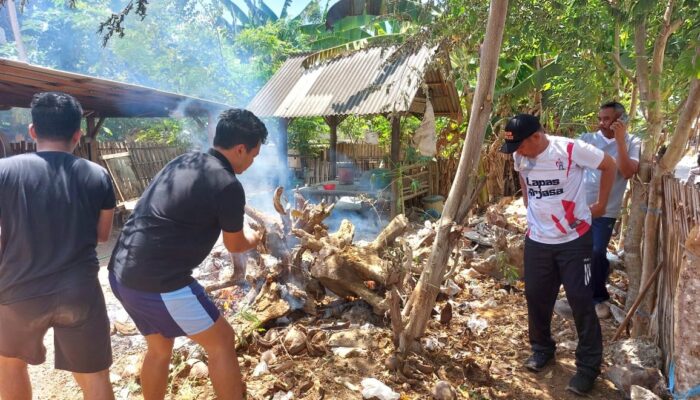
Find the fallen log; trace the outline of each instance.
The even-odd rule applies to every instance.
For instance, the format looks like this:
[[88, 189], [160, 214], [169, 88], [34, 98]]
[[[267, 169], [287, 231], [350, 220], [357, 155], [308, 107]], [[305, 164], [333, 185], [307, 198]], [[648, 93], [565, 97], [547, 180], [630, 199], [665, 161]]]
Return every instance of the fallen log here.
[[[352, 237], [355, 229], [349, 221], [343, 221], [338, 232], [325, 236], [314, 235], [301, 229], [295, 229], [291, 232], [301, 240], [301, 252], [309, 250], [318, 254], [315, 262], [311, 268], [311, 275], [318, 280], [327, 288], [340, 296], [361, 298], [366, 301], [372, 306], [375, 313], [382, 314], [388, 311], [389, 307], [383, 293], [388, 288], [399, 283], [402, 275], [402, 260], [394, 260], [381, 257], [384, 251], [395, 243], [396, 238], [403, 234], [408, 226], [408, 222], [405, 216], [399, 215], [378, 235], [377, 239], [368, 245], [363, 247], [352, 245]], [[368, 285], [368, 281], [374, 282]]]

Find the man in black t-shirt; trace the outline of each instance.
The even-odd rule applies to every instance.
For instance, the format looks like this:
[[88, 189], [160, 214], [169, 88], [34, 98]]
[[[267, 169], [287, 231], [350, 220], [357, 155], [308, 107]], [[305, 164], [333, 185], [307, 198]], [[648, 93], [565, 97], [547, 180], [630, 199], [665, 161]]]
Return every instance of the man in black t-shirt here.
[[26, 364], [42, 364], [45, 359], [44, 336], [50, 327], [54, 328], [55, 368], [72, 372], [86, 399], [114, 399], [108, 369], [112, 362], [109, 321], [101, 288], [97, 277], [99, 266], [96, 251], [96, 243], [106, 241], [109, 237], [116, 202], [110, 178], [104, 168], [71, 154], [81, 137], [82, 108], [74, 98], [66, 94], [53, 92], [36, 94], [31, 105], [32, 122], [28, 131], [37, 144], [37, 153], [20, 155], [0, 160], [0, 399], [31, 399], [31, 387]]
[[251, 166], [267, 136], [267, 131], [263, 123], [248, 110], [232, 109], [223, 112], [217, 125], [213, 148], [206, 153], [195, 152], [182, 155], [170, 162], [155, 177], [140, 199], [133, 213], [126, 223], [113, 252], [109, 267], [112, 289], [146, 339], [148, 347], [141, 373], [142, 390], [145, 400], [162, 399], [166, 396], [168, 372], [175, 337], [188, 336], [207, 351], [212, 382], [218, 399], [243, 399], [243, 386], [235, 349], [234, 331], [192, 275], [192, 271], [207, 257], [222, 231], [225, 248], [232, 252], [243, 252], [256, 247], [261, 235], [244, 229], [245, 192], [236, 176]]

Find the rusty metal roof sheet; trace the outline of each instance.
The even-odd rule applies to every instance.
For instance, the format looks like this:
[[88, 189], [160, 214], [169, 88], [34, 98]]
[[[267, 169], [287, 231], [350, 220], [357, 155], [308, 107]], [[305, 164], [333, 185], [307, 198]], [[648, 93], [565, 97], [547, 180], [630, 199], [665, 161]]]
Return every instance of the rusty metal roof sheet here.
[[204, 116], [211, 111], [215, 112], [231, 107], [223, 104], [140, 86], [46, 68], [12, 60], [0, 59], [0, 107], [29, 107], [32, 97], [35, 93], [49, 91], [61, 91], [72, 95], [77, 98], [86, 112], [98, 117], [158, 117], [181, 116]]
[[278, 71], [257, 94], [247, 108], [258, 116], [286, 118], [341, 115], [370, 115], [400, 112], [423, 113], [425, 108], [424, 87], [429, 87], [435, 114], [458, 118], [461, 112], [458, 95], [454, 83], [445, 79], [442, 72], [430, 65], [437, 51], [423, 46], [414, 52], [391, 57], [396, 48], [375, 47], [354, 52], [306, 69], [302, 64], [307, 55], [293, 56], [286, 61]]

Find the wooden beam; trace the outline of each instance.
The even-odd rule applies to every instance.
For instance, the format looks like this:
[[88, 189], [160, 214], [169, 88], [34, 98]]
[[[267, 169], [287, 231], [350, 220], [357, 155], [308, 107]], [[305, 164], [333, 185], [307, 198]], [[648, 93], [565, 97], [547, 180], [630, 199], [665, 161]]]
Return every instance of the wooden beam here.
[[284, 171], [288, 171], [288, 126], [292, 119], [282, 118], [278, 118], [279, 130], [279, 136], [278, 140], [279, 152], [280, 161], [282, 162], [282, 167]]
[[346, 118], [346, 116], [333, 115], [329, 116], [324, 116], [323, 118], [330, 128], [329, 158], [330, 168], [330, 174], [329, 178], [333, 180], [336, 179], [336, 170], [337, 156], [336, 152], [337, 146], [337, 128], [340, 123]]
[[105, 120], [105, 117], [97, 117], [99, 118], [97, 122], [92, 131], [88, 132], [89, 137], [93, 139], [96, 139], [97, 135], [98, 135], [100, 130], [104, 124]]
[[85, 142], [88, 148], [88, 159], [93, 162], [98, 163], [98, 151], [97, 142], [95, 138], [91, 136], [91, 133], [95, 131], [96, 124], [95, 121], [95, 117], [91, 115], [86, 117], [86, 129]]
[[[401, 118], [401, 114], [392, 114], [391, 119], [391, 170], [397, 170], [399, 166], [400, 156], [400, 136], [401, 132], [400, 128]], [[390, 209], [391, 211], [391, 218], [393, 218], [401, 211], [398, 202], [401, 201], [397, 179], [396, 176], [392, 183], [392, 197]]]

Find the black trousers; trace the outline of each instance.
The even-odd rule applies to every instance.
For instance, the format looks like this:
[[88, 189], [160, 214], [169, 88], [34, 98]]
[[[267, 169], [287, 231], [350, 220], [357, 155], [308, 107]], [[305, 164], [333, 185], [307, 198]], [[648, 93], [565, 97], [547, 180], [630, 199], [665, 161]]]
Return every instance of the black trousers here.
[[600, 325], [594, 307], [591, 274], [592, 235], [591, 230], [576, 240], [561, 244], [542, 244], [526, 238], [524, 252], [525, 274], [525, 294], [527, 298], [529, 334], [531, 346], [533, 351], [551, 354], [555, 353], [555, 343], [551, 335], [551, 324], [553, 309], [560, 287], [563, 283], [567, 298], [572, 309], [579, 341], [576, 351], [576, 365], [578, 371], [594, 378], [599, 375], [602, 358], [602, 337]]

